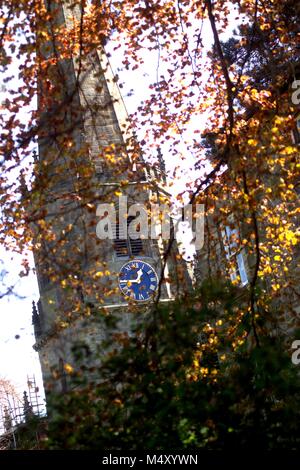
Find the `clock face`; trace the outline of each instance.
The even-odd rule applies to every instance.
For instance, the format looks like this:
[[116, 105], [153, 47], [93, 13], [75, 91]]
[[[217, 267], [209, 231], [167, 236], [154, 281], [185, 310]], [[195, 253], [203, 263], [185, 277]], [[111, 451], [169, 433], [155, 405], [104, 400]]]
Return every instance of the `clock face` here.
[[150, 299], [158, 289], [158, 278], [154, 269], [151, 265], [140, 260], [133, 260], [126, 263], [121, 269], [119, 275], [119, 287], [124, 295], [137, 301], [145, 301]]

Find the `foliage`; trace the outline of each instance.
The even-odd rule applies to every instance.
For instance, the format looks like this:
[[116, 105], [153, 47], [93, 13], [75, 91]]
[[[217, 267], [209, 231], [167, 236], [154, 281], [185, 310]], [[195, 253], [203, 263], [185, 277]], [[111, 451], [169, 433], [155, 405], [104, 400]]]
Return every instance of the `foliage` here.
[[[138, 334], [132, 338], [124, 337], [122, 343], [105, 359], [98, 357], [104, 361], [97, 371], [98, 380], [83, 387], [84, 379], [80, 374], [77, 378], [81, 386], [62, 398], [54, 394], [50, 409], [51, 420], [47, 447], [53, 449], [183, 449], [189, 447], [204, 449], [228, 449], [245, 448], [266, 450], [277, 449], [296, 449], [299, 432], [299, 376], [297, 368], [293, 366], [280, 337], [263, 336], [260, 346], [243, 342], [245, 329], [231, 330], [230, 319], [238, 307], [233, 300], [232, 287], [213, 283], [202, 288], [202, 292], [166, 306], [160, 305], [152, 315], [146, 330], [138, 326]], [[203, 336], [208, 335], [208, 341], [203, 341]], [[220, 319], [228, 320], [223, 325]]]
[[[249, 256], [249, 284], [243, 293], [208, 285], [198, 296], [164, 307], [154, 302], [149, 321], [132, 339], [121, 333], [116, 350], [102, 360], [97, 383], [82, 384], [82, 389], [65, 397], [53, 418], [50, 447], [81, 448], [130, 446], [146, 444], [149, 448], [190, 445], [207, 448], [230, 446], [294, 447], [297, 425], [298, 378], [283, 350], [281, 337], [271, 340], [274, 324], [288, 325], [288, 333], [299, 327], [295, 308], [300, 298], [296, 252], [298, 242], [299, 145], [290, 135], [296, 131], [295, 117], [299, 111], [299, 100], [292, 101], [292, 84], [299, 76], [297, 29], [300, 8], [294, 1], [266, 0], [143, 0], [74, 0], [62, 3], [58, 0], [0, 0], [0, 70], [5, 86], [0, 119], [0, 197], [1, 205], [0, 246], [21, 253], [24, 258], [21, 277], [30, 273], [29, 252], [34, 252], [46, 322], [46, 341], [80, 318], [89, 320], [95, 305], [103, 305], [119, 294], [115, 284], [117, 273], [110, 271], [103, 255], [109, 250], [96, 237], [96, 207], [99, 202], [112, 203], [136, 181], [135, 194], [157, 194], [157, 177], [145, 188], [142, 172], [157, 168], [157, 150], [164, 156], [170, 184], [176, 186], [182, 175], [175, 162], [180, 162], [190, 179], [176, 201], [206, 204], [206, 254], [200, 258], [200, 268], [207, 259], [206, 283], [214, 275], [231, 277], [233, 264], [220, 255], [222, 227], [239, 222], [239, 249]], [[156, 64], [145, 71], [151, 75], [146, 97], [111, 139], [103, 139], [103, 132], [116, 128], [111, 100], [102, 74], [110, 69], [102, 60], [104, 47], [113, 58], [119, 54], [120, 88], [128, 73], [143, 72], [145, 64]], [[173, 254], [174, 238], [166, 246], [162, 258], [166, 262]], [[66, 364], [66, 373], [74, 374], [72, 366]], [[116, 87], [116, 75], [109, 85]], [[233, 21], [238, 33], [232, 35]], [[174, 284], [184, 284], [179, 276]], [[94, 90], [85, 85], [94, 82]], [[230, 301], [238, 295], [236, 305]], [[3, 295], [12, 291], [4, 288]]]
[[[14, 432], [16, 441], [16, 445], [17, 449], [28, 450], [36, 450], [40, 449], [39, 441], [46, 438], [47, 430], [47, 423], [45, 419], [34, 415], [24, 423], [19, 424], [15, 427]], [[13, 444], [10, 448], [14, 449]]]
[[[100, 195], [102, 201], [110, 202], [117, 192], [121, 194], [132, 177], [129, 161], [125, 157], [124, 148], [134, 163], [142, 153], [145, 161], [154, 162], [157, 148], [162, 149], [168, 165], [175, 156], [191, 174], [195, 165], [202, 170], [187, 185], [185, 193], [191, 202], [200, 201], [208, 184], [218, 184], [219, 169], [227, 168], [228, 179], [222, 182], [224, 192], [231, 195], [224, 218], [231, 212], [243, 217], [250, 236], [244, 240], [244, 246], [257, 257], [256, 275], [271, 277], [274, 289], [268, 294], [274, 296], [287, 284], [295, 291], [294, 273], [291, 269], [291, 249], [298, 241], [295, 220], [296, 214], [297, 182], [295, 175], [299, 166], [297, 146], [290, 141], [297, 107], [291, 101], [291, 83], [298, 74], [296, 29], [299, 7], [293, 2], [224, 1], [158, 1], [132, 2], [75, 0], [70, 3], [62, 20], [59, 0], [34, 0], [1, 2], [1, 72], [6, 88], [1, 117], [1, 171], [0, 191], [2, 210], [0, 240], [4, 247], [23, 253], [24, 258], [22, 276], [30, 271], [26, 250], [34, 250], [40, 269], [51, 282], [60, 284], [62, 289], [81, 290], [81, 295], [90, 295], [98, 284], [97, 274], [108, 270], [100, 259], [85, 274], [85, 281], [75, 276], [74, 272], [82, 271], [82, 259], [85, 255], [84, 240], [80, 238], [72, 262], [65, 263], [72, 239], [78, 235], [75, 228], [81, 224], [87, 229], [94, 217], [99, 196], [90, 180], [99, 164], [118, 180], [121, 190], [110, 190]], [[90, 57], [105, 45], [113, 56], [121, 51], [120, 77], [125, 70], [142, 70], [147, 52], [156, 60], [156, 76], [149, 87], [149, 98], [144, 100], [130, 120], [131, 134], [124, 133], [125, 144], [104, 146], [100, 143], [95, 155], [87, 138], [78, 143], [78, 132], [83, 136], [87, 131], [85, 120], [89, 119], [83, 103], [94, 113], [105, 111], [95, 99], [90, 100], [84, 85]], [[216, 136], [217, 152], [211, 166], [207, 164], [207, 154], [199, 136], [204, 133]], [[223, 37], [231, 33], [233, 21], [240, 31], [227, 42]], [[68, 70], [71, 63], [75, 68], [75, 82], [70, 83]], [[79, 299], [73, 298], [72, 311], [82, 310]], [[41, 155], [31, 158], [38, 139]], [[172, 185], [181, 176], [175, 168]], [[78, 115], [79, 94], [83, 116]], [[64, 221], [57, 227], [57, 220], [64, 214]], [[59, 309], [67, 315], [67, 307], [61, 305]], [[33, 106], [38, 94], [38, 111]], [[282, 276], [281, 263], [287, 268]], [[273, 200], [280, 201], [274, 210]], [[214, 52], [206, 54], [212, 44]], [[103, 87], [99, 78], [99, 94]], [[84, 158], [91, 151], [92, 159]], [[211, 41], [206, 44], [207, 31]], [[61, 188], [62, 174], [66, 180]]]

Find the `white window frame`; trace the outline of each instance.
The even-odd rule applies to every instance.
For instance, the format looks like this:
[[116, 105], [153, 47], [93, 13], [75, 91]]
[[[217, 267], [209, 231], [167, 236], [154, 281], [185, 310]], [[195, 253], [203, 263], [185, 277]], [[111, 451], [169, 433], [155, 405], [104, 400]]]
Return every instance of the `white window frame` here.
[[239, 275], [239, 281], [241, 286], [247, 285], [249, 281], [245, 263], [245, 250], [241, 247], [240, 238], [240, 233], [238, 228], [234, 227], [234, 223], [230, 220], [229, 224], [224, 227], [221, 231], [225, 253], [227, 259], [230, 263], [234, 262], [236, 269], [233, 270], [231, 266], [229, 270], [230, 278], [232, 282], [236, 281]]

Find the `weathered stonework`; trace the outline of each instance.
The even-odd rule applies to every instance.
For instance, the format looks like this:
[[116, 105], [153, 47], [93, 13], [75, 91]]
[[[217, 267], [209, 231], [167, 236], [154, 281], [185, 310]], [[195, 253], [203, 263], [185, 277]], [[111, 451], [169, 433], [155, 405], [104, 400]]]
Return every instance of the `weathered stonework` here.
[[[96, 236], [96, 207], [99, 202], [117, 202], [117, 190], [128, 196], [128, 202], [148, 204], [150, 194], [143, 162], [139, 160], [136, 172], [127, 154], [125, 142], [128, 135], [128, 122], [125, 107], [105, 54], [99, 51], [94, 51], [81, 59], [81, 73], [78, 81], [78, 58], [61, 61], [49, 71], [49, 80], [41, 77], [39, 85], [39, 106], [41, 127], [36, 182], [37, 187], [44, 190], [38, 209], [42, 208], [45, 212], [45, 232], [36, 231], [35, 257], [40, 293], [38, 311], [34, 311], [33, 319], [36, 337], [35, 349], [39, 351], [45, 388], [58, 390], [63, 386], [61, 364], [68, 364], [76, 368], [72, 349], [76, 343], [84, 342], [92, 352], [109, 334], [118, 331], [130, 333], [132, 324], [143, 317], [149, 307], [146, 303], [139, 308], [139, 313], [131, 313], [125, 299], [118, 288], [118, 273], [121, 267], [129, 258], [117, 258], [112, 240], [99, 240]], [[143, 260], [151, 264], [160, 276], [162, 262], [162, 246], [155, 240], [145, 240]], [[70, 11], [67, 0], [61, 4], [57, 22], [71, 26], [74, 17], [79, 14], [77, 9]], [[104, 320], [106, 315], [115, 315], [118, 323], [109, 331]], [[47, 98], [47, 82], [58, 88], [53, 102]], [[175, 278], [178, 272], [172, 258], [167, 263], [167, 273]], [[71, 275], [79, 285], [70, 292], [63, 284]], [[172, 299], [172, 289], [164, 283], [162, 290], [162, 300]], [[116, 164], [107, 163], [107, 151], [112, 153]], [[95, 280], [91, 274], [99, 271], [105, 274]], [[66, 153], [66, 138], [70, 138], [70, 148]], [[82, 304], [82, 310], [74, 311], [78, 304]], [[88, 307], [91, 316], [85, 316]], [[171, 254], [176, 254], [176, 244]], [[44, 180], [48, 183], [42, 188]]]

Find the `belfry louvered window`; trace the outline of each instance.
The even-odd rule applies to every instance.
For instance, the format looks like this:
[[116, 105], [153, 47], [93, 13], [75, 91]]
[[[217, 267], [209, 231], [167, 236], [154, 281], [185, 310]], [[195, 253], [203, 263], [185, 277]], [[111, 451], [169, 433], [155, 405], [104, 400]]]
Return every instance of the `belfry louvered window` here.
[[118, 220], [114, 229], [115, 234], [114, 235], [114, 247], [117, 258], [123, 258], [134, 256], [141, 256], [145, 255], [143, 244], [141, 238], [134, 239], [130, 237], [130, 230], [129, 225], [134, 219], [133, 215], [127, 218], [127, 236], [125, 239], [124, 228], [123, 226]]

